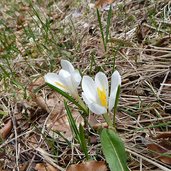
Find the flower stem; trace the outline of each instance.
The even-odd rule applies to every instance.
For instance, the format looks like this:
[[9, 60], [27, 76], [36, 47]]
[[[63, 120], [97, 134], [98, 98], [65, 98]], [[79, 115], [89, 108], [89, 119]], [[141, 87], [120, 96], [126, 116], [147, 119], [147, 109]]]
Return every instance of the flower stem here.
[[113, 127], [116, 128], [116, 110], [114, 109], [113, 122]]
[[108, 114], [109, 113], [105, 113], [104, 115], [103, 113], [103, 116], [108, 125], [108, 126], [112, 127], [112, 123], [111, 119]]
[[113, 122], [113, 126], [116, 130], [116, 120], [117, 106], [119, 101], [120, 89], [120, 85], [119, 85], [117, 90], [115, 104], [114, 105], [114, 109]]
[[81, 98], [80, 98], [79, 94], [76, 99], [77, 99], [79, 104], [81, 104], [79, 105], [83, 107], [81, 108], [84, 108], [86, 112], [87, 116], [89, 114], [88, 109]]

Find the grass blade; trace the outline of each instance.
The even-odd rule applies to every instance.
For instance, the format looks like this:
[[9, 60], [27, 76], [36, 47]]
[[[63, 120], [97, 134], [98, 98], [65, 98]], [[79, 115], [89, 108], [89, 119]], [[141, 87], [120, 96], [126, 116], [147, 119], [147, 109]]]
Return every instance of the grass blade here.
[[76, 138], [78, 141], [78, 142], [82, 141], [80, 139], [79, 132], [76, 125], [75, 121], [69, 108], [69, 106], [68, 106], [66, 101], [64, 101], [65, 108], [67, 113], [69, 123], [72, 130], [76, 137]]
[[100, 29], [101, 34], [104, 47], [105, 51], [107, 50], [105, 39], [104, 34], [103, 28], [101, 20], [101, 18], [98, 8], [97, 8], [96, 12], [97, 10], [97, 16]]
[[86, 146], [86, 141], [85, 137], [84, 130], [81, 124], [80, 123], [79, 130], [78, 129], [76, 125], [76, 123], [73, 117], [68, 105], [67, 104], [65, 100], [64, 102], [65, 107], [67, 114], [69, 123], [72, 131], [80, 145], [81, 148], [85, 155], [87, 160], [89, 159], [87, 145]]
[[108, 12], [107, 24], [106, 29], [106, 46], [107, 46], [109, 34], [110, 23], [112, 15], [112, 7], [110, 4], [110, 8]]
[[47, 85], [56, 91], [67, 99], [74, 104], [85, 113], [87, 114], [87, 112], [74, 98], [67, 93], [63, 91], [55, 86], [51, 85], [52, 84], [47, 83]]
[[114, 106], [114, 110], [113, 121], [113, 125], [115, 129], [116, 127], [116, 118], [117, 106], [119, 101], [120, 93], [120, 89], [121, 89], [120, 85], [119, 85], [117, 90], [115, 103]]
[[85, 155], [87, 160], [91, 159], [90, 158], [88, 154], [88, 151], [85, 137], [85, 133], [82, 125], [80, 123], [79, 130], [80, 136], [81, 144], [80, 144], [83, 151]]

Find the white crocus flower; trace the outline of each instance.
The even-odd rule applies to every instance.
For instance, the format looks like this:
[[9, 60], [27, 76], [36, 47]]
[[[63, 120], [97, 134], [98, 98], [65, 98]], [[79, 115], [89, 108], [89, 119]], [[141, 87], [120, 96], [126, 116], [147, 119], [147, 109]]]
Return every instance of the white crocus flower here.
[[101, 72], [98, 72], [95, 77], [95, 80], [88, 76], [84, 76], [82, 82], [82, 87], [83, 91], [82, 95], [83, 99], [87, 105], [90, 110], [91, 111], [96, 114], [104, 114], [111, 111], [114, 106], [116, 98], [117, 90], [118, 90], [118, 86], [121, 85], [121, 77], [118, 71], [115, 71], [112, 75], [111, 79], [111, 83], [110, 96], [109, 93], [109, 89], [108, 80], [105, 74]]
[[55, 73], [47, 73], [44, 77], [46, 82], [68, 93], [74, 97], [75, 98], [79, 97], [78, 96], [78, 92], [77, 89], [81, 81], [81, 76], [78, 70], [75, 70], [73, 66], [69, 61], [65, 60], [61, 60], [61, 64], [62, 68], [59, 72], [59, 74]]

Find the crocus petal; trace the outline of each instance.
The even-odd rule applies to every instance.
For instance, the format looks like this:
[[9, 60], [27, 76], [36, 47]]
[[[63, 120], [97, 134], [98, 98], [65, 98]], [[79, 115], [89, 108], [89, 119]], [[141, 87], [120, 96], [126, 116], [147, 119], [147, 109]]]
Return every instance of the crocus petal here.
[[81, 81], [81, 76], [79, 72], [80, 71], [75, 70], [77, 71], [75, 71], [72, 73], [71, 73], [74, 85], [77, 87], [78, 87]]
[[67, 71], [62, 69], [59, 71], [59, 76], [64, 78], [65, 79], [66, 79], [72, 75]]
[[110, 92], [116, 91], [115, 90], [119, 85], [121, 85], [121, 77], [118, 71], [116, 71], [112, 74], [111, 79], [111, 91]]
[[91, 112], [95, 113], [96, 114], [100, 114], [98, 115], [106, 113], [107, 111], [108, 110], [104, 107], [100, 105], [93, 101], [91, 100], [93, 99], [86, 98], [88, 97], [84, 94], [86, 93], [82, 93], [82, 96], [84, 101], [87, 105]]
[[[64, 75], [65, 72], [61, 72], [61, 74], [59, 76], [61, 81], [67, 88], [69, 93], [75, 97], [78, 95], [77, 88], [74, 84], [72, 79], [72, 75], [68, 74]], [[66, 73], [68, 73], [67, 70]]]
[[61, 89], [62, 89], [62, 90], [67, 92], [68, 91], [66, 87], [62, 81], [60, 77], [60, 76], [55, 73], [48, 73], [44, 76], [45, 82], [46, 82]]
[[84, 93], [86, 97], [92, 99], [94, 101], [96, 101], [96, 95], [97, 95], [95, 83], [91, 77], [87, 76], [83, 76], [82, 84], [82, 88]]
[[[80, 83], [76, 82], [75, 77], [76, 79], [76, 74], [74, 78], [73, 74], [75, 73], [75, 71], [72, 73], [70, 73], [67, 71], [63, 69], [62, 68], [59, 72], [59, 76], [61, 80], [68, 89], [68, 92], [72, 95], [76, 97], [78, 94], [77, 89], [79, 84]], [[79, 77], [78, 75], [77, 77]]]
[[74, 70], [74, 68], [71, 63], [65, 60], [62, 60], [61, 62], [62, 68], [59, 73], [59, 75], [63, 77], [64, 78], [68, 78], [68, 76], [71, 76], [72, 78], [73, 87], [74, 86], [77, 88], [79, 85], [81, 81], [81, 76], [78, 70]]
[[109, 105], [108, 108], [110, 112], [114, 106], [116, 98], [117, 90], [118, 90], [118, 86], [121, 85], [121, 77], [118, 71], [116, 71], [112, 74], [111, 81], [111, 88], [109, 100]]
[[109, 102], [108, 110], [111, 111], [115, 104], [116, 96], [118, 88], [117, 90], [117, 88], [112, 92], [110, 93]]
[[84, 92], [82, 92], [82, 96], [85, 103], [88, 105], [93, 102], [92, 99], [88, 98], [87, 97]]
[[96, 103], [92, 103], [88, 105], [88, 106], [90, 110], [91, 111], [96, 114], [100, 114], [99, 115], [103, 114], [107, 112], [107, 109], [104, 107]]
[[68, 71], [70, 73], [74, 72], [74, 67], [73, 66], [69, 61], [65, 60], [61, 60], [61, 63], [62, 69]]
[[101, 72], [98, 72], [95, 77], [95, 80], [96, 86], [102, 90], [105, 90], [106, 94], [106, 97], [108, 97], [108, 80], [105, 74]]

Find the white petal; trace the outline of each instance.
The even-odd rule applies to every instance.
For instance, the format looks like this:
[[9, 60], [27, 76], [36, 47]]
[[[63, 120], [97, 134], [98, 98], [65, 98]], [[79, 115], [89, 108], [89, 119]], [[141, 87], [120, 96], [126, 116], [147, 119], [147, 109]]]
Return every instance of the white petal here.
[[[73, 73], [69, 73], [68, 71], [61, 69], [59, 72], [59, 76], [60, 78], [63, 83], [64, 84], [65, 84], [68, 89], [68, 91], [71, 95], [75, 96], [76, 95], [77, 97], [78, 93], [77, 90], [79, 83], [75, 81], [75, 76], [74, 78]], [[75, 74], [75, 71], [74, 72]]]
[[[55, 73], [48, 73], [44, 76], [45, 82], [46, 82], [50, 84], [59, 88], [64, 91], [68, 91], [64, 88], [65, 86], [62, 81], [60, 77], [60, 76]], [[61, 85], [63, 86], [58, 86], [58, 84]]]
[[108, 110], [111, 111], [115, 104], [116, 96], [117, 92], [117, 88], [112, 92], [110, 93], [109, 102]]
[[92, 103], [88, 105], [88, 106], [90, 110], [91, 111], [96, 114], [100, 114], [99, 115], [103, 114], [107, 112], [107, 109], [104, 107], [100, 105], [95, 103]]
[[121, 77], [118, 71], [116, 71], [112, 74], [111, 81], [111, 88], [109, 100], [109, 107], [108, 108], [110, 112], [114, 106], [116, 98], [117, 90], [118, 90], [118, 86], [121, 85]]
[[72, 75], [73, 83], [74, 83], [76, 87], [78, 87], [81, 81], [81, 76], [79, 72], [80, 71], [75, 70], [71, 75]]
[[120, 85], [121, 85], [121, 77], [118, 71], [116, 71], [112, 74], [111, 81], [111, 92], [115, 91], [116, 88]]
[[82, 93], [83, 100], [84, 100], [91, 112], [92, 112], [96, 114], [103, 114], [107, 112], [106, 108], [100, 105], [88, 98], [87, 97], [85, 94], [86, 93]]
[[97, 87], [99, 87], [102, 91], [104, 89], [106, 93], [106, 97], [108, 97], [108, 88], [109, 90], [108, 85], [108, 80], [105, 74], [101, 72], [98, 72], [95, 77], [95, 82]]
[[59, 72], [59, 76], [60, 76], [67, 79], [67, 78], [71, 76], [71, 75], [68, 71], [61, 69]]
[[[61, 73], [60, 78], [62, 82], [67, 88], [69, 93], [74, 96], [78, 94], [77, 92], [77, 88], [73, 82], [72, 77], [73, 76], [69, 74], [67, 75], [62, 75]], [[64, 76], [66, 77], [61, 77]]]
[[82, 96], [84, 101], [87, 105], [91, 104], [93, 102], [92, 99], [88, 98], [87, 97], [84, 92], [82, 92]]
[[61, 63], [62, 69], [68, 71], [70, 73], [74, 72], [74, 67], [73, 66], [69, 61], [65, 60], [61, 60]]
[[97, 95], [95, 83], [91, 77], [87, 76], [83, 76], [82, 84], [82, 88], [85, 95], [88, 99], [92, 99], [92, 101], [96, 102], [96, 93]]

